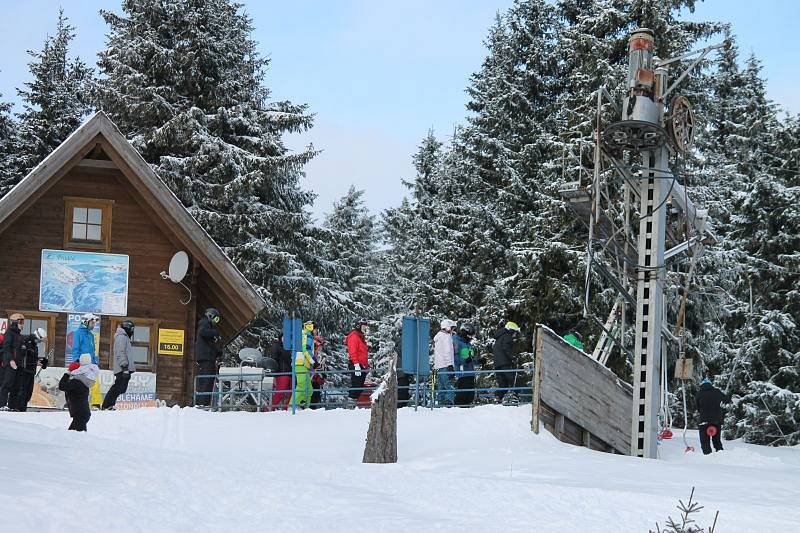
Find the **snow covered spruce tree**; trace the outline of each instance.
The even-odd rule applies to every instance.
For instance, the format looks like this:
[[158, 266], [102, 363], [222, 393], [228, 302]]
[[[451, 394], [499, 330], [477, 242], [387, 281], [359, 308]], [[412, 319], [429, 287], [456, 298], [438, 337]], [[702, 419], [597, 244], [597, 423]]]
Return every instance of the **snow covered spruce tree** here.
[[283, 101], [273, 102], [263, 82], [268, 60], [259, 56], [252, 36], [253, 24], [240, 5], [227, 0], [124, 0], [121, 13], [101, 12], [109, 27], [106, 49], [100, 53], [99, 66], [104, 77], [98, 84], [98, 103], [196, 218], [269, 302], [264, 317], [275, 318], [288, 309], [309, 309], [316, 286], [308, 268], [322, 244], [310, 230], [308, 208], [314, 196], [298, 187], [304, 164], [316, 154], [311, 147], [298, 153], [289, 152], [282, 140], [283, 134], [307, 130], [313, 123], [306, 106]]
[[371, 320], [381, 319], [389, 309], [383, 293], [377, 247], [378, 239], [376, 221], [364, 204], [364, 191], [351, 186], [347, 193], [335, 203], [331, 212], [326, 215], [321, 228], [317, 228], [324, 246], [319, 252], [318, 268], [313, 269], [314, 275], [318, 277], [319, 286], [308, 316], [316, 321], [328, 343], [325, 347], [327, 368], [338, 369], [346, 368], [348, 359], [344, 339], [356, 319], [361, 317]]
[[718, 105], [700, 139], [703, 152], [698, 173], [704, 203], [709, 207], [719, 243], [707, 251], [699, 270], [703, 286], [708, 288], [696, 312], [705, 319], [705, 332], [697, 341], [709, 374], [716, 379], [716, 384], [733, 394], [734, 404], [726, 419], [726, 436], [763, 444], [783, 444], [800, 442], [797, 429], [800, 418], [800, 385], [796, 370], [800, 357], [797, 324], [800, 308], [794, 303], [798, 277], [798, 204], [800, 192], [789, 185], [796, 174], [788, 171], [792, 155], [791, 142], [785, 137], [786, 127], [779, 122], [776, 105], [768, 100], [757, 60], [751, 56], [741, 68], [735, 44], [722, 52], [712, 84], [714, 100]]
[[16, 174], [13, 169], [12, 160], [13, 148], [17, 126], [11, 115], [11, 104], [0, 100], [0, 199], [13, 187], [16, 182]]
[[91, 110], [92, 69], [86, 66], [79, 58], [69, 59], [69, 46], [75, 36], [75, 29], [69, 22], [63, 11], [59, 10], [55, 34], [47, 37], [41, 50], [27, 52], [33, 59], [28, 65], [32, 80], [25, 83], [25, 88], [17, 91], [24, 110], [18, 116], [19, 124], [12, 155], [9, 161], [14, 177], [8, 183], [12, 185], [23, 177], [69, 136], [81, 123]]

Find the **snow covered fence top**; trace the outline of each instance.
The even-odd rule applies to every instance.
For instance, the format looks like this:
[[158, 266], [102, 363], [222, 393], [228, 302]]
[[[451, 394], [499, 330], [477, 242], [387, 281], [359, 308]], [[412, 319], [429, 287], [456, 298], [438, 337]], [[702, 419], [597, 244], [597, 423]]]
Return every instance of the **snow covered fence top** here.
[[[538, 433], [540, 420], [561, 440], [592, 447], [592, 438], [599, 440], [618, 453], [629, 454], [632, 405], [632, 387], [618, 378], [612, 371], [569, 344], [547, 327], [540, 324], [537, 328], [536, 343], [533, 412], [532, 429]], [[568, 429], [578, 435], [570, 437]]]

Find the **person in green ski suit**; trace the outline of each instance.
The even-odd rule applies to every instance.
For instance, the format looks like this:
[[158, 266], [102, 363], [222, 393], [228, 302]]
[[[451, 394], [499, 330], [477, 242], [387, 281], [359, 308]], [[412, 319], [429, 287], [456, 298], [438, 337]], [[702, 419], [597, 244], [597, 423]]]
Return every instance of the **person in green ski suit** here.
[[293, 399], [291, 400], [298, 407], [308, 407], [311, 401], [312, 389], [311, 377], [309, 372], [313, 364], [313, 332], [314, 326], [313, 322], [308, 321], [303, 324], [301, 345], [303, 350], [295, 355], [295, 376], [296, 380]]

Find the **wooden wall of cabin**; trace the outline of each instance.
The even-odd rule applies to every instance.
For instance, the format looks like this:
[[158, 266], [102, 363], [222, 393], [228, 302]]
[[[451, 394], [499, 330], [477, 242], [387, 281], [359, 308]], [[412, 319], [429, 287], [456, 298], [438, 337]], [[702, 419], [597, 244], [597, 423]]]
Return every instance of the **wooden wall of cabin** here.
[[[173, 254], [182, 248], [174, 237], [169, 238], [167, 228], [158, 227], [147, 207], [136, 200], [132, 188], [117, 170], [92, 170], [76, 167], [54, 185], [1, 235], [2, 249], [0, 256], [0, 314], [9, 309], [38, 310], [41, 249], [64, 249], [65, 196], [114, 200], [111, 233], [111, 253], [128, 255], [130, 259], [128, 306], [128, 316], [161, 320], [160, 328], [182, 329], [187, 332], [184, 357], [156, 355], [157, 397], [170, 403], [189, 403], [191, 394], [186, 374], [191, 369], [194, 338], [194, 300], [188, 307], [180, 304], [189, 295], [183, 287], [162, 279], [158, 273], [166, 269]], [[104, 316], [101, 322], [100, 367], [110, 369], [110, 348], [113, 335], [109, 317]], [[66, 314], [60, 314], [56, 320], [55, 364], [63, 366], [66, 343]]]

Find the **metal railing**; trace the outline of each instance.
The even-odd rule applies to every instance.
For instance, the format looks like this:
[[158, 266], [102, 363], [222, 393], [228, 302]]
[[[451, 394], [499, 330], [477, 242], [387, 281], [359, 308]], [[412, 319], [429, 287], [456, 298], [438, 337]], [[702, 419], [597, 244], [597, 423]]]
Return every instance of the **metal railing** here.
[[[296, 372], [276, 373], [249, 367], [223, 369], [219, 374], [195, 376], [194, 405], [220, 411], [238, 410], [255, 411], [289, 410], [293, 413], [300, 409], [326, 409], [370, 407], [370, 395], [377, 388], [387, 369], [370, 369], [362, 387], [352, 387], [353, 370], [325, 370], [309, 371], [299, 385]], [[466, 372], [435, 371], [415, 382], [414, 376], [398, 372], [398, 407], [430, 408], [453, 407], [469, 407], [492, 403], [515, 404], [532, 402], [531, 380], [532, 368], [492, 370], [477, 370]], [[199, 389], [200, 380], [214, 380], [210, 391], [204, 392]], [[498, 379], [500, 375], [508, 376], [509, 385], [501, 386]]]

